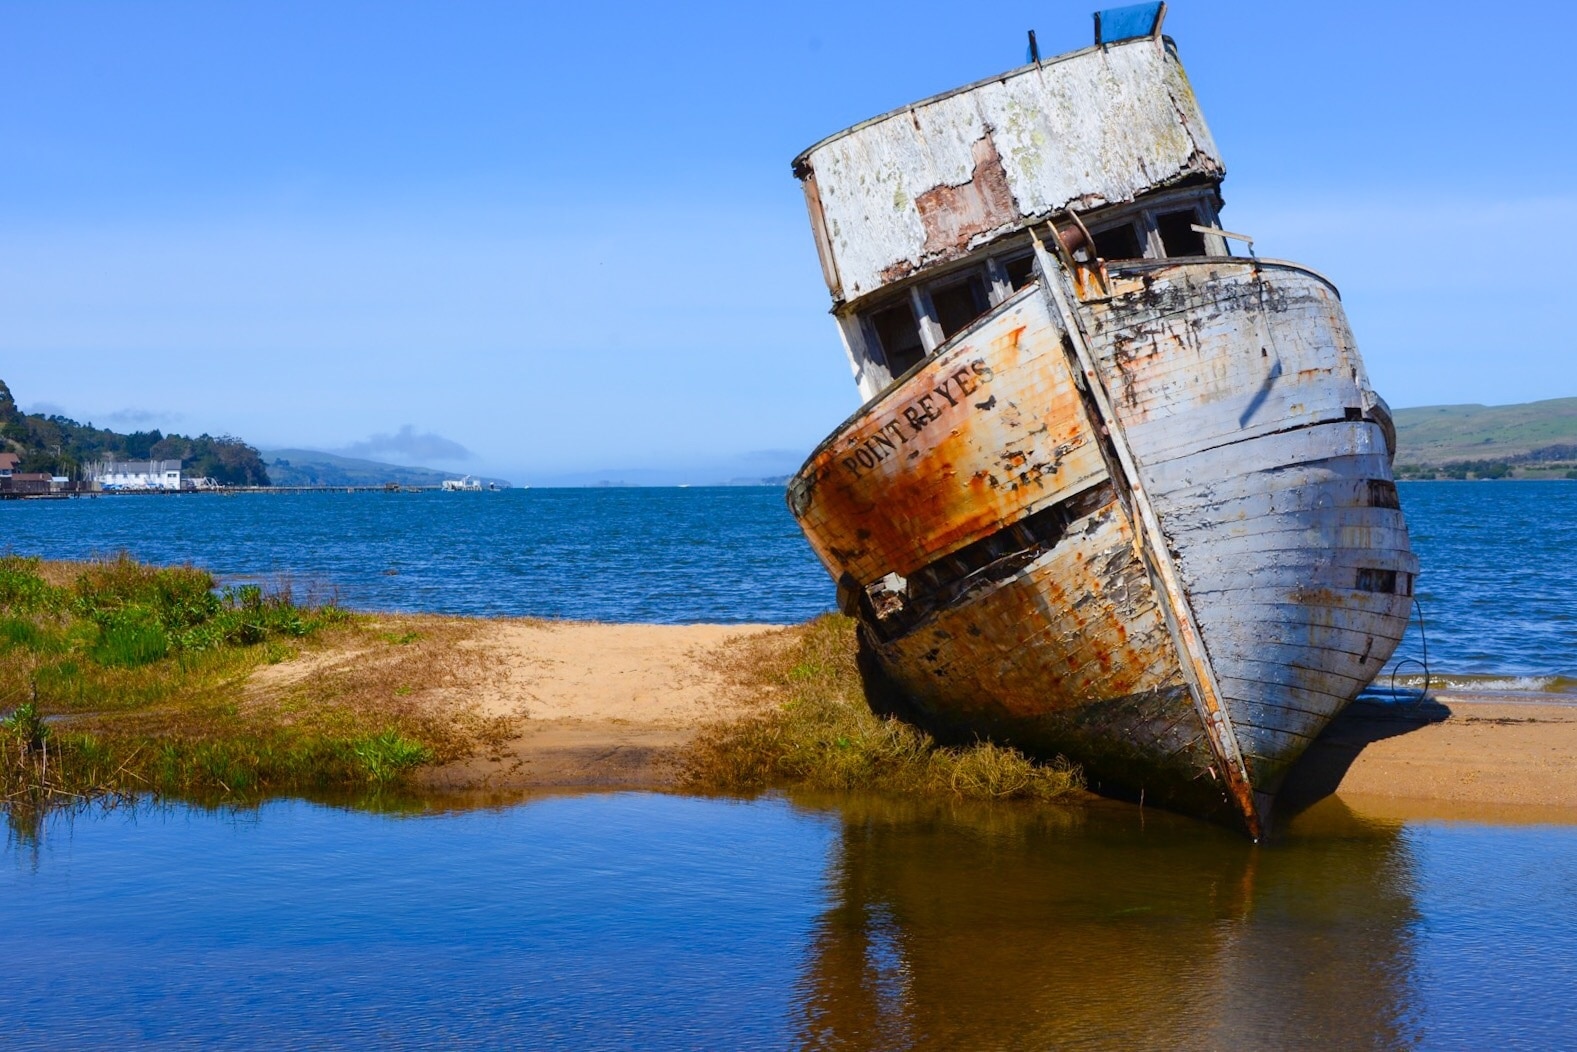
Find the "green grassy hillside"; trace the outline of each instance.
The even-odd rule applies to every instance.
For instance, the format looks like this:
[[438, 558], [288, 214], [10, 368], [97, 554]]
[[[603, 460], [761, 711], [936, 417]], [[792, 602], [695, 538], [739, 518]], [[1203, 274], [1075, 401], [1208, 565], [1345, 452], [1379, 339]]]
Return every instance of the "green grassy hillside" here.
[[1577, 397], [1501, 406], [1463, 405], [1414, 407], [1394, 411], [1398, 439], [1397, 472], [1401, 477], [1431, 477], [1440, 473], [1455, 477], [1564, 477], [1577, 470]]
[[[394, 465], [310, 450], [295, 449], [263, 450], [261, 454], [275, 486], [377, 486], [392, 483], [409, 486], [438, 486], [446, 479], [459, 478], [459, 473], [438, 471], [425, 468]], [[503, 488], [511, 485], [504, 479], [481, 478], [482, 484], [495, 483]]]

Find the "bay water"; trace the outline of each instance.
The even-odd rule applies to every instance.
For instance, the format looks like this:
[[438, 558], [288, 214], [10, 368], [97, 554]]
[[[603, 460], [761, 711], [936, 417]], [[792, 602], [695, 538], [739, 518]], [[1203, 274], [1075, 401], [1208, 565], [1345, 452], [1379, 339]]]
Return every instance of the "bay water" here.
[[[1064, 808], [770, 796], [748, 801], [621, 793], [533, 798], [507, 807], [464, 808], [447, 799], [276, 800], [244, 808], [165, 804], [11, 817], [0, 859], [0, 1045], [11, 1047], [484, 1046], [562, 1048], [1549, 1048], [1569, 1043], [1577, 1016], [1577, 828], [1362, 820], [1331, 799], [1308, 811], [1270, 845], [1256, 847], [1198, 822], [1114, 803]], [[286, 580], [360, 608], [647, 621], [795, 622], [832, 607], [832, 588], [773, 489], [725, 489], [141, 497], [0, 504], [0, 547], [60, 559], [125, 550], [152, 562], [197, 562], [228, 580]], [[1398, 652], [1403, 680], [1427, 657], [1433, 679], [1564, 696], [1577, 670], [1577, 483], [1402, 483], [1402, 501], [1424, 570], [1416, 586], [1424, 619]]]

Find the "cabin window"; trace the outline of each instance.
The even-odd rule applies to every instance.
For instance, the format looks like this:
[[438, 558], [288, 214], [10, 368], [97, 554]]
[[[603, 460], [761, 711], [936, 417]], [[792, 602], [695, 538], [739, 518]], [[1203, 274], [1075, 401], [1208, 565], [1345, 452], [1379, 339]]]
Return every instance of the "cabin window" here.
[[1144, 257], [1144, 251], [1135, 226], [1131, 223], [1125, 223], [1120, 225], [1092, 233], [1097, 256], [1106, 260], [1138, 259]]
[[1034, 280], [1035, 258], [1033, 254], [1028, 254], [1002, 262], [1002, 268], [1012, 289], [1016, 292]]
[[1204, 256], [1208, 254], [1203, 235], [1191, 227], [1199, 222], [1197, 214], [1193, 209], [1159, 214], [1156, 218], [1156, 225], [1162, 241], [1164, 254], [1168, 257]]
[[906, 372], [926, 356], [917, 322], [913, 311], [907, 300], [897, 304], [874, 312], [871, 316], [872, 326], [875, 330], [890, 374], [895, 378]]
[[1394, 509], [1400, 509], [1399, 495], [1396, 487], [1393, 482], [1386, 480], [1366, 480], [1366, 506]]
[[962, 279], [931, 287], [929, 293], [935, 316], [945, 338], [950, 338], [986, 311], [989, 307], [989, 299], [986, 287], [980, 275], [972, 273]]
[[[1357, 572], [1356, 586], [1358, 590], [1390, 594], [1409, 594], [1405, 591], [1398, 591], [1398, 572], [1394, 570], [1387, 570], [1371, 568], [1360, 568]], [[1406, 581], [1406, 574], [1402, 574], [1404, 588], [1410, 583]]]

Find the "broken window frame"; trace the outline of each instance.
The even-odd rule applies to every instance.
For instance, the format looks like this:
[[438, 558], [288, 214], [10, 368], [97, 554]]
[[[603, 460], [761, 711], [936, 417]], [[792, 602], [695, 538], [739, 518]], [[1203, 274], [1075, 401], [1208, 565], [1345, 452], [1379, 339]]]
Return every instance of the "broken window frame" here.
[[1099, 240], [1104, 235], [1113, 233], [1127, 227], [1133, 233], [1135, 247], [1139, 249], [1139, 254], [1132, 256], [1116, 256], [1108, 257], [1100, 253], [1097, 248], [1097, 257], [1111, 261], [1119, 261], [1127, 259], [1153, 258], [1154, 243], [1146, 221], [1148, 217], [1141, 213], [1126, 215], [1098, 225], [1088, 224], [1091, 237]]
[[[934, 352], [935, 346], [927, 341], [925, 323], [917, 306], [910, 297], [897, 297], [874, 306], [860, 315], [861, 326], [865, 337], [865, 350], [867, 359], [871, 360], [870, 349], [875, 348], [879, 356], [879, 363], [889, 375], [889, 382], [905, 373]], [[906, 365], [901, 361], [896, 364], [903, 368], [896, 368], [893, 357], [898, 354], [913, 354], [912, 348], [899, 349], [887, 347], [882, 337], [878, 316], [908, 305], [919, 339], [920, 353], [918, 358]]]
[[[1027, 231], [1020, 230], [948, 267], [930, 270], [857, 310], [837, 315], [856, 380], [867, 396], [881, 391], [909, 370], [893, 370], [874, 324], [875, 315], [907, 299], [916, 321], [925, 361], [948, 341], [930, 292], [972, 279], [980, 281], [988, 301], [984, 315], [1016, 293], [1010, 277], [1010, 266], [1034, 259]], [[1133, 223], [1146, 259], [1166, 259], [1157, 221], [1160, 215], [1193, 209], [1200, 226], [1219, 227], [1216, 186], [1198, 185], [1150, 195], [1141, 201], [1081, 214], [1093, 235], [1126, 223]], [[1228, 241], [1218, 235], [1203, 234], [1207, 256], [1232, 256]]]
[[[1197, 204], [1180, 204], [1176, 207], [1168, 209], [1153, 209], [1150, 214], [1154, 224], [1156, 240], [1164, 258], [1194, 258], [1207, 257], [1213, 254], [1210, 250], [1209, 239], [1213, 236], [1190, 230], [1189, 234], [1198, 239], [1201, 249], [1199, 253], [1173, 253], [1168, 247], [1161, 226], [1162, 219], [1167, 217], [1186, 214], [1190, 220], [1190, 226], [1215, 226], [1215, 224], [1204, 222]], [[1225, 240], [1215, 236], [1218, 241]]]
[[[940, 342], [944, 342], [971, 325], [995, 306], [991, 296], [993, 284], [987, 267], [978, 265], [951, 272], [944, 277], [925, 284], [925, 295], [941, 338]], [[967, 288], [976, 309], [973, 314], [958, 324], [949, 333], [943, 317], [943, 312], [937, 305], [938, 296]]]

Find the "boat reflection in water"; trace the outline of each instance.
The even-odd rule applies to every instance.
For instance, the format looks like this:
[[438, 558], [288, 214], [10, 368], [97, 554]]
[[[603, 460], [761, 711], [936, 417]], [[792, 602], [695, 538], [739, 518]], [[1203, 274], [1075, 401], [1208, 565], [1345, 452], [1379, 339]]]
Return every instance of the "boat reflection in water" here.
[[1337, 801], [1321, 803], [1273, 846], [1255, 848], [1225, 832], [1203, 835], [1198, 825], [1168, 814], [1120, 807], [1020, 808], [865, 800], [841, 803], [842, 845], [833, 880], [834, 903], [821, 920], [803, 981], [799, 1041], [808, 1048], [1197, 1048], [1396, 1047], [1416, 1040], [1412, 930], [1419, 920], [1410, 889], [1414, 862], [1402, 828], [1360, 822]]

